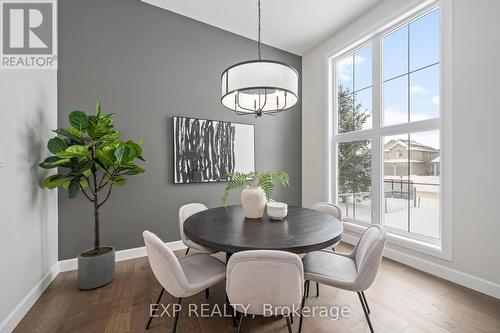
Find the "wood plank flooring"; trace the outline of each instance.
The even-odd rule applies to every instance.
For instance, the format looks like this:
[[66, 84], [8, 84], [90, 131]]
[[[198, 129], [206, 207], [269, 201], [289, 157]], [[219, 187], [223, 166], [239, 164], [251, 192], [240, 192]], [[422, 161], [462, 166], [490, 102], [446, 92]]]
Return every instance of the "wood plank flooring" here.
[[[150, 303], [154, 303], [161, 288], [153, 275], [146, 257], [117, 263], [116, 279], [107, 286], [91, 291], [79, 291], [76, 285], [76, 270], [59, 274], [13, 332], [59, 332], [123, 333], [130, 332], [169, 332], [173, 319], [168, 317], [154, 318], [149, 331], [145, 327]], [[371, 318], [376, 332], [453, 332], [500, 332], [500, 300], [482, 294], [419, 271], [388, 259], [384, 259], [377, 279], [366, 294], [371, 311]], [[320, 285], [320, 297], [316, 297], [315, 285], [311, 284], [310, 296], [307, 301], [308, 306], [347, 306], [351, 308], [351, 316], [335, 320], [328, 318], [305, 318], [302, 332], [369, 332], [357, 294]], [[235, 332], [231, 318], [207, 318], [189, 317], [186, 309], [181, 313], [177, 332], [214, 332], [218, 333]], [[244, 323], [243, 332], [287, 332], [285, 319], [257, 317]], [[203, 293], [183, 300], [184, 304], [218, 304], [222, 309], [225, 299], [225, 284], [221, 283], [210, 289], [210, 298], [206, 301]], [[163, 304], [176, 302], [173, 297], [165, 293], [162, 299]], [[350, 245], [341, 244], [338, 251], [350, 251]], [[297, 331], [299, 321], [295, 319], [292, 330]], [[182, 256], [182, 250], [176, 254]], [[221, 260], [224, 255], [217, 255]]]

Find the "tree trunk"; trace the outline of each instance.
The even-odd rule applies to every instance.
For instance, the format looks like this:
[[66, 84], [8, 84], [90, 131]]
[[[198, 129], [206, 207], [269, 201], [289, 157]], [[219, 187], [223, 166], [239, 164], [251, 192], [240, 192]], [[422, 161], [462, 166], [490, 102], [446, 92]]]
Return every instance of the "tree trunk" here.
[[101, 246], [101, 241], [99, 231], [99, 210], [98, 206], [97, 195], [94, 200], [94, 247], [97, 251]]
[[[94, 247], [97, 252], [100, 247], [100, 239], [99, 208], [98, 191], [99, 193], [97, 178], [97, 170], [95, 166], [92, 166], [92, 171], [94, 187], [94, 215], [95, 221], [94, 232], [95, 234]], [[94, 159], [95, 153], [95, 146], [92, 146], [92, 159]]]
[[98, 197], [96, 193], [94, 200], [94, 215], [95, 221], [94, 232], [95, 234], [94, 247], [97, 251], [100, 247], [100, 227], [99, 214], [98, 201]]

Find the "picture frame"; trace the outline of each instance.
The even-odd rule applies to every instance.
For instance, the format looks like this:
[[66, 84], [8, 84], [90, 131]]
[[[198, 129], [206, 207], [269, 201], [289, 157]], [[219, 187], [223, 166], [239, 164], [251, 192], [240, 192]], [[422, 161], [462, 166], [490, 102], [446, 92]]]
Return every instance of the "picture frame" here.
[[175, 184], [200, 183], [223, 182], [228, 180], [228, 174], [235, 172], [255, 172], [255, 132], [254, 125], [216, 120], [212, 120], [178, 116], [172, 117], [173, 125], [173, 178]]

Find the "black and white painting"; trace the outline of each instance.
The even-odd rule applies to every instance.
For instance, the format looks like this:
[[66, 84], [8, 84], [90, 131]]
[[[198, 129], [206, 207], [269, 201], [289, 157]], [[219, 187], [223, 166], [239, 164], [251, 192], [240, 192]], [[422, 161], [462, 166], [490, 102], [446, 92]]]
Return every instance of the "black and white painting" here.
[[181, 117], [173, 117], [174, 151], [174, 183], [192, 183], [226, 181], [230, 172], [249, 172], [254, 171], [254, 125]]

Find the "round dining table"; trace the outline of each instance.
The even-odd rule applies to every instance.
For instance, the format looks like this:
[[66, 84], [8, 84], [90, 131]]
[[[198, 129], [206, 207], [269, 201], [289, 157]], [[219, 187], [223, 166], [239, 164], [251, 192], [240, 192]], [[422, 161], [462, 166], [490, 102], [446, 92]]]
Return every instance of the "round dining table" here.
[[201, 211], [187, 218], [183, 225], [184, 232], [187, 238], [205, 247], [218, 251], [225, 252], [228, 260], [232, 253], [248, 250], [279, 250], [297, 253], [306, 253], [326, 248], [336, 243], [340, 240], [343, 230], [342, 223], [333, 216], [310, 209], [294, 206], [289, 206], [287, 216], [281, 220], [273, 220], [265, 212], [263, 217], [258, 219], [246, 218], [241, 206], [229, 206], [227, 207], [219, 207]]

